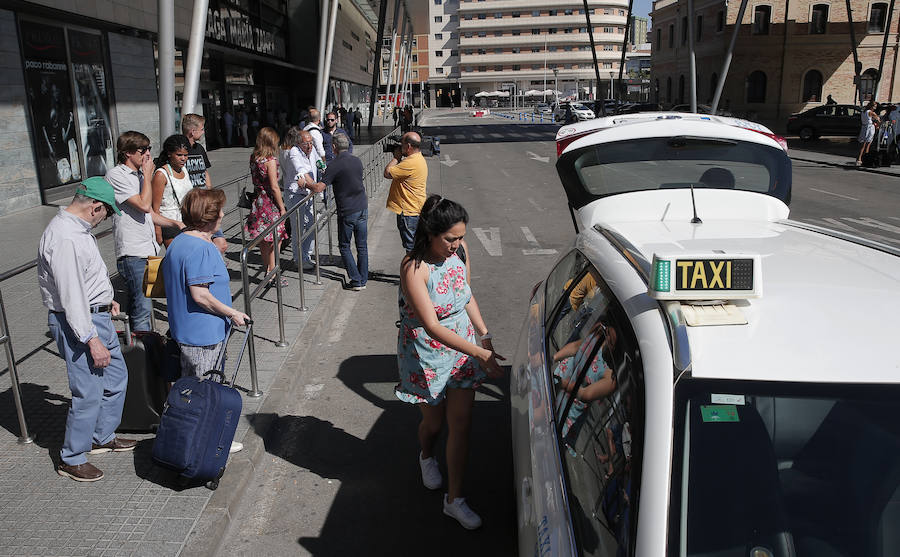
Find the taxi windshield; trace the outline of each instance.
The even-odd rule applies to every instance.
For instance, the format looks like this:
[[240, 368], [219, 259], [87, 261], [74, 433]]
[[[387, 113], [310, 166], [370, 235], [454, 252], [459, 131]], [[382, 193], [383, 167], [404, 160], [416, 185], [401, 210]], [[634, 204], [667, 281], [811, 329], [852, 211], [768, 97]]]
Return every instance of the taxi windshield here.
[[715, 555], [887, 557], [900, 553], [900, 387], [877, 385], [833, 385], [687, 380], [678, 381], [669, 540], [669, 555]]
[[638, 139], [594, 145], [564, 154], [556, 165], [573, 206], [578, 208], [598, 198], [621, 193], [656, 189], [699, 188], [733, 189], [770, 194], [789, 204], [791, 181], [790, 160], [782, 149], [751, 142], [701, 137], [671, 136], [667, 137]]

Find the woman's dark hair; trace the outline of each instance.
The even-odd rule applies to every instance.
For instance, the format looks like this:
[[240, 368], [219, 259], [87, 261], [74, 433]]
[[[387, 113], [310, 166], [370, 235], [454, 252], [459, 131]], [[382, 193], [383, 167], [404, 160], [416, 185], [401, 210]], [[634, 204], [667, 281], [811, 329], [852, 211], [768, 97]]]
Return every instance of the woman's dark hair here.
[[435, 194], [427, 198], [420, 212], [412, 250], [408, 254], [411, 259], [415, 261], [417, 267], [428, 253], [429, 245], [432, 238], [445, 232], [458, 223], [468, 223], [468, 213], [460, 204]]
[[154, 162], [156, 168], [160, 168], [169, 162], [169, 156], [173, 153], [181, 149], [184, 149], [190, 151], [190, 142], [187, 137], [181, 134], [175, 134], [168, 137], [163, 143], [162, 149]]

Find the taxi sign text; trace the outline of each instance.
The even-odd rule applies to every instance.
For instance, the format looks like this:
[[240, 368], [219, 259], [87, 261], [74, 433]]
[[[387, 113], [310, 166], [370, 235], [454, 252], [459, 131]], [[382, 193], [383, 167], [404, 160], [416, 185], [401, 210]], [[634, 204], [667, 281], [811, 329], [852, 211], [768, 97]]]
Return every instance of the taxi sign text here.
[[693, 260], [677, 259], [675, 263], [675, 276], [674, 284], [676, 290], [753, 290], [753, 259], [697, 259]]
[[760, 256], [756, 254], [724, 254], [718, 253], [664, 255], [654, 254], [648, 292], [653, 298], [663, 300], [703, 300], [736, 299], [762, 296]]

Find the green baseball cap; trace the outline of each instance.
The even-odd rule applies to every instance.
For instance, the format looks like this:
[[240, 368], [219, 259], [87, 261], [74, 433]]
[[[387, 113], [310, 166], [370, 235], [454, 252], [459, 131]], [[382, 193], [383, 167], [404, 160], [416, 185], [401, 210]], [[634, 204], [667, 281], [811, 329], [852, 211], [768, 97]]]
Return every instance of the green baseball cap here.
[[113, 211], [118, 215], [122, 214], [116, 203], [114, 190], [111, 184], [102, 177], [96, 176], [83, 180], [76, 189], [74, 193], [83, 195], [102, 202], [112, 207]]

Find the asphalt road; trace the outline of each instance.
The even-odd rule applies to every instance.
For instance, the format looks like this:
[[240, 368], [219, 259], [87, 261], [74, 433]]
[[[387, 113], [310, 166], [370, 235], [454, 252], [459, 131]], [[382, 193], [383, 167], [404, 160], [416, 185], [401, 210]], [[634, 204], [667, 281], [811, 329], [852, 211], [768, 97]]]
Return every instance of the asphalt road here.
[[[296, 364], [300, 388], [279, 411], [275, 425], [265, 439], [266, 454], [222, 545], [222, 554], [325, 555], [485, 554], [514, 555], [516, 530], [509, 425], [508, 381], [487, 385], [477, 394], [466, 488], [469, 502], [485, 519], [482, 529], [469, 533], [441, 513], [441, 494], [422, 487], [417, 464], [417, 410], [393, 397], [396, 369], [397, 270], [402, 253], [392, 214], [384, 212], [369, 222], [370, 266], [376, 277], [362, 293], [342, 292], [322, 317], [324, 324], [308, 342], [304, 358]], [[429, 191], [461, 202], [471, 212], [468, 231], [473, 289], [500, 353], [511, 358], [519, 336], [528, 294], [570, 244], [574, 230], [556, 174], [552, 126], [527, 126], [504, 120], [478, 121], [456, 114], [444, 114], [425, 122], [442, 136], [442, 157], [429, 159]], [[792, 219], [849, 230], [895, 246], [900, 244], [900, 179], [808, 163], [794, 162]], [[324, 267], [339, 274], [339, 267]]]

